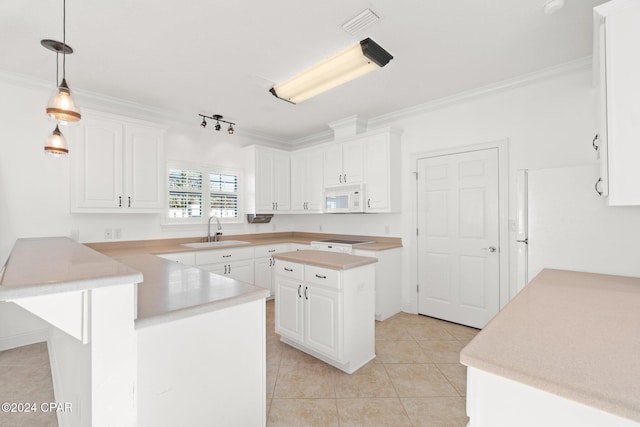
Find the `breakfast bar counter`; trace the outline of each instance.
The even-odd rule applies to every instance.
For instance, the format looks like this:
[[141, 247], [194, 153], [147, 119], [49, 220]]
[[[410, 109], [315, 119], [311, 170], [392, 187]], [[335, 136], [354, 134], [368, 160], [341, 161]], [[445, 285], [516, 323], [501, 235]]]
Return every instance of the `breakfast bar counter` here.
[[[460, 361], [468, 367], [468, 413], [471, 427], [498, 427], [515, 421], [518, 426], [538, 425], [555, 426], [568, 425], [595, 426], [599, 425], [640, 426], [640, 315], [640, 278], [626, 277], [548, 269], [543, 271], [461, 351]], [[510, 412], [515, 419], [508, 420]]]

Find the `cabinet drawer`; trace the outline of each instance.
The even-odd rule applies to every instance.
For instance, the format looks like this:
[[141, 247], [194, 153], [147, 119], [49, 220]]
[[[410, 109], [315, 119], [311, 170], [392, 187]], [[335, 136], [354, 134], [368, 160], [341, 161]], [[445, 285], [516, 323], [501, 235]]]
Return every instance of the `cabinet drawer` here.
[[305, 282], [312, 284], [316, 284], [327, 287], [338, 289], [340, 288], [340, 271], [309, 265], [305, 265]]
[[223, 263], [238, 260], [249, 259], [253, 259], [253, 248], [234, 248], [226, 249], [222, 248], [216, 250], [200, 251], [195, 253], [195, 265], [211, 264], [218, 263]]
[[304, 276], [304, 265], [287, 261], [281, 260], [276, 260], [275, 269], [275, 274], [284, 277], [295, 280], [303, 280]]
[[255, 253], [255, 258], [266, 257], [270, 256], [276, 253], [285, 252], [290, 251], [290, 246], [287, 242], [282, 244], [278, 244], [258, 246], [254, 247]]

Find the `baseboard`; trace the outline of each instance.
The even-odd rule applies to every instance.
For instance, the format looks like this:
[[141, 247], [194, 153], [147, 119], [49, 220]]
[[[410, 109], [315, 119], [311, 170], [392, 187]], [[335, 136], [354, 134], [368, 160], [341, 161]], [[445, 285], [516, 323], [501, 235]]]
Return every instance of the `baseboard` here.
[[0, 337], [0, 351], [7, 350], [36, 343], [47, 341], [49, 332], [49, 327], [34, 330], [9, 336]]

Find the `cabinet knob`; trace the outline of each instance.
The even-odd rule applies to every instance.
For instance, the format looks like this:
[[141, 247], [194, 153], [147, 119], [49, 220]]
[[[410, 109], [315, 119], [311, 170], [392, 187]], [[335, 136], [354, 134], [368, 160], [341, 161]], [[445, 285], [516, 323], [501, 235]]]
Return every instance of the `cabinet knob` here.
[[316, 274], [314, 275], [318, 278], [325, 279], [327, 278], [326, 275], [322, 275]]
[[302, 297], [300, 292], [301, 288], [302, 285], [300, 284], [298, 288], [298, 295], [300, 299]]
[[305, 286], [304, 294], [305, 296], [305, 300], [308, 300], [308, 288], [309, 287]]
[[367, 201], [367, 207], [370, 208], [371, 208], [370, 201], [371, 201], [370, 197]]
[[122, 196], [118, 196], [118, 207], [122, 207]]
[[598, 146], [600, 145], [595, 143], [599, 140], [599, 136], [600, 135], [596, 134], [593, 139], [592, 141], [592, 145], [595, 151], [598, 151], [600, 147]]
[[285, 267], [284, 270], [288, 272], [293, 272], [293, 269], [292, 269]]
[[131, 198], [129, 195], [128, 200], [128, 206], [130, 209], [131, 205]]

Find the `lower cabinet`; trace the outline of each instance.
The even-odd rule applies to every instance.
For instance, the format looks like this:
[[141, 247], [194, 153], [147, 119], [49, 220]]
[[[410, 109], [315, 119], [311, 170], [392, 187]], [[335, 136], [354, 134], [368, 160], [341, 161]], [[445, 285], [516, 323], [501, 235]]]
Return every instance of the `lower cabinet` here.
[[217, 274], [226, 276], [239, 281], [253, 284], [254, 274], [254, 269], [253, 260], [243, 260], [241, 261], [237, 261], [218, 264], [212, 264], [198, 265], [198, 268]]
[[277, 253], [290, 251], [290, 243], [285, 243], [283, 244], [278, 244], [258, 246], [255, 247], [254, 256], [254, 278], [252, 283], [255, 285], [269, 290], [272, 297], [274, 294], [272, 279], [272, 270], [275, 264], [275, 260], [271, 256]]
[[275, 329], [282, 341], [328, 363], [348, 373], [354, 372], [375, 357], [374, 284], [374, 265], [368, 265], [346, 270], [335, 270], [276, 259], [274, 274], [275, 296]]

